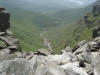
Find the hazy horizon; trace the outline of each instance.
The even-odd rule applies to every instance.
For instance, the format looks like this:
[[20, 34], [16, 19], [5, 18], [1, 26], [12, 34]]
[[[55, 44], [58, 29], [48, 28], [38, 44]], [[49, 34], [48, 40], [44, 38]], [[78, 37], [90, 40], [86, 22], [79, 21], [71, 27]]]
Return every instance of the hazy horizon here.
[[15, 3], [15, 7], [17, 3], [17, 6], [20, 6], [23, 7], [21, 6], [26, 7], [36, 7], [34, 6], [39, 7], [41, 7], [46, 8], [44, 7], [55, 8], [77, 8], [84, 7], [97, 1], [98, 0], [1, 0], [1, 1], [6, 3], [7, 2], [8, 4], [8, 1], [10, 5], [14, 5]]

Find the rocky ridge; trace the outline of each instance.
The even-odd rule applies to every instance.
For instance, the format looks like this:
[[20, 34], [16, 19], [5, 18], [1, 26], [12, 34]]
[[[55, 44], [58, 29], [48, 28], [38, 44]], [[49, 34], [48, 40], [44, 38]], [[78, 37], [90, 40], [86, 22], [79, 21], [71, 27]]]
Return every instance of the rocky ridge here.
[[[0, 20], [0, 31], [1, 29], [0, 36], [0, 41], [4, 42], [6, 46], [7, 47], [0, 47], [0, 75], [99, 75], [100, 71], [100, 37], [99, 35], [96, 35], [94, 39], [90, 41], [89, 42], [84, 40], [77, 44], [74, 48], [70, 48], [69, 46], [64, 49], [63, 49], [61, 54], [57, 54], [53, 55], [48, 52], [48, 51], [44, 49], [40, 49], [36, 52], [29, 52], [29, 53], [21, 51], [21, 49], [19, 45], [19, 41], [16, 39], [15, 38], [13, 34], [9, 29], [11, 24], [4, 24], [10, 22], [9, 21], [10, 15], [9, 18], [4, 21], [7, 21], [3, 23], [1, 19]], [[4, 18], [6, 14], [9, 14], [4, 12], [4, 8], [0, 8], [0, 16], [2, 15], [1, 12], [4, 14]], [[100, 31], [99, 29], [98, 32]], [[6, 25], [6, 27], [4, 26]]]

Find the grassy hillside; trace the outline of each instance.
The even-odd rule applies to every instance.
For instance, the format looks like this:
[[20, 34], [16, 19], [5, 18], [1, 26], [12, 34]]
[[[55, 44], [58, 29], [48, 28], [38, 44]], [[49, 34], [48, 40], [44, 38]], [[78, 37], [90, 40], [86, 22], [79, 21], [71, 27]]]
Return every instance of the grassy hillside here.
[[[73, 47], [79, 42], [83, 40], [91, 40], [92, 38], [92, 33], [94, 29], [95, 28], [99, 26], [100, 24], [100, 11], [97, 16], [92, 16], [94, 15], [92, 11], [86, 15], [88, 16], [87, 20], [89, 21], [88, 25], [86, 22], [85, 24], [84, 18], [84, 16], [82, 20], [82, 18], [78, 21], [74, 23], [69, 24], [65, 24], [64, 26], [56, 28], [51, 28], [48, 32], [48, 34], [46, 34], [47, 36], [50, 40], [52, 44], [52, 46], [54, 50], [55, 53], [59, 53], [61, 50], [62, 49], [66, 46], [64, 45], [69, 45]], [[77, 37], [77, 41], [76, 39]]]
[[[32, 18], [33, 18], [32, 13], [28, 12], [24, 12], [24, 14], [22, 10], [21, 11], [19, 10], [16, 10], [21, 12], [19, 13], [20, 12], [16, 13], [16, 11], [13, 11], [12, 15], [11, 13], [11, 28], [14, 33], [14, 34], [20, 41], [22, 49], [25, 50], [29, 51], [30, 50], [37, 50], [39, 48], [44, 47], [42, 41], [41, 37], [40, 39], [40, 34], [41, 30], [33, 23]], [[29, 14], [31, 15], [26, 15]]]

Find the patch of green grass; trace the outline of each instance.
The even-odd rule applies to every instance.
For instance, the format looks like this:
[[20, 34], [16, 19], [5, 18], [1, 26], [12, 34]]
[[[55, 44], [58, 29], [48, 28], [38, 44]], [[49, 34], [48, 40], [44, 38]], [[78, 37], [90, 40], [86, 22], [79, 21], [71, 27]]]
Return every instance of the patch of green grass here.
[[0, 41], [0, 47], [4, 47], [3, 48], [7, 47], [3, 41]]

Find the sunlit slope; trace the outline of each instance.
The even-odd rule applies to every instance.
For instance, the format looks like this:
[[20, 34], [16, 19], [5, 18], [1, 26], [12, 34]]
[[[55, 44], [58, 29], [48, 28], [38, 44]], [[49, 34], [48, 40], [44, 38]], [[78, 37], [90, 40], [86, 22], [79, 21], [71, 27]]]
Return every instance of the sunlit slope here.
[[75, 22], [76, 23], [69, 24], [65, 24], [64, 26], [56, 28], [51, 28], [48, 32], [47, 36], [50, 40], [52, 44], [52, 46], [54, 50], [55, 53], [57, 53], [61, 52], [61, 48], [62, 50], [65, 46], [69, 45], [73, 47], [74, 46], [80, 41], [83, 40], [91, 40], [92, 36], [92, 31], [93, 33], [94, 28], [98, 27], [100, 24], [100, 12], [99, 14], [97, 10], [98, 15], [96, 16], [92, 16], [94, 15], [92, 11], [90, 13], [86, 14], [88, 16], [87, 21], [88, 19], [89, 23], [86, 23], [84, 19], [84, 15], [80, 20]]
[[33, 22], [32, 24], [32, 21], [31, 21], [33, 17], [32, 18], [32, 14], [28, 12], [28, 14], [29, 14], [31, 15], [27, 15], [27, 12], [24, 13], [20, 11], [20, 13], [17, 13], [15, 10], [15, 13], [14, 11], [12, 15], [11, 13], [11, 28], [17, 38], [19, 39], [23, 50], [37, 50], [38, 48], [42, 48], [43, 46], [42, 39], [40, 37], [40, 29], [35, 26]]

